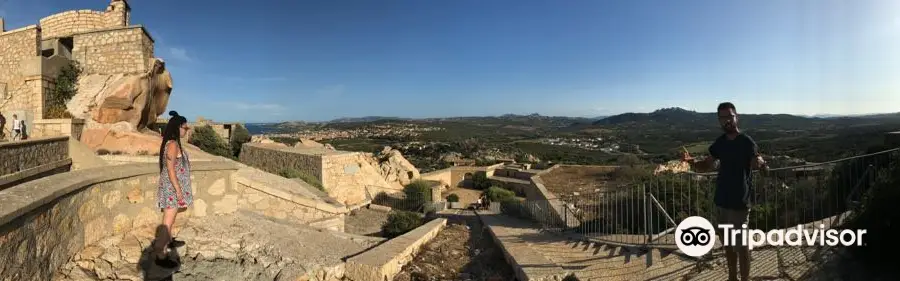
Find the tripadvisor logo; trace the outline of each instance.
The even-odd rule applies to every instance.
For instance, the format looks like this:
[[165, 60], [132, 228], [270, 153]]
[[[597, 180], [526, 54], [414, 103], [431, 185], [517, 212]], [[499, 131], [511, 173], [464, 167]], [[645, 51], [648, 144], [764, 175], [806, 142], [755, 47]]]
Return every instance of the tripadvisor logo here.
[[[846, 229], [842, 230], [832, 229], [825, 229], [824, 224], [820, 224], [818, 228], [809, 229], [797, 224], [795, 228], [771, 230], [767, 232], [757, 229], [747, 229], [747, 225], [741, 225], [740, 229], [730, 224], [719, 224], [718, 227], [723, 235], [722, 246], [733, 246], [746, 245], [751, 249], [755, 247], [766, 245], [781, 246], [826, 246], [844, 246], [863, 245], [862, 237], [867, 231], [863, 229], [857, 230]], [[695, 257], [700, 257], [710, 252], [715, 244], [716, 232], [712, 224], [703, 217], [693, 216], [685, 219], [677, 227], [675, 233], [675, 241], [677, 246], [684, 254]]]

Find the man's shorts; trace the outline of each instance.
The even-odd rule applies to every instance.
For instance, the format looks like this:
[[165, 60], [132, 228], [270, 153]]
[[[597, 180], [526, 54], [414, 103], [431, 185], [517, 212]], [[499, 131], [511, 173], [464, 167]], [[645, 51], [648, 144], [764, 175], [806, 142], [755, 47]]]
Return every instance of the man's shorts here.
[[[740, 229], [743, 224], [747, 224], [749, 228], [749, 219], [750, 209], [742, 210], [737, 210], [718, 207], [718, 214], [716, 224], [731, 224], [733, 227], [733, 229]], [[724, 242], [724, 237], [721, 237], [723, 234], [721, 229], [716, 226], [718, 230], [720, 237], [720, 241]], [[742, 239], [741, 235], [737, 235], [737, 242], [740, 242]]]

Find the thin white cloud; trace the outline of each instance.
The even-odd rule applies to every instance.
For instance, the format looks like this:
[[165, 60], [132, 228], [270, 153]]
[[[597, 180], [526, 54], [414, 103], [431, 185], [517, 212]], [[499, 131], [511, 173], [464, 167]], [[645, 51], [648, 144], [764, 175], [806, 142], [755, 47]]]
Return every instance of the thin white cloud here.
[[230, 82], [240, 83], [255, 82], [275, 82], [286, 81], [287, 79], [286, 77], [280, 76], [258, 77], [250, 77], [234, 76], [232, 77], [226, 77], [225, 79]]
[[316, 91], [316, 94], [322, 96], [339, 96], [345, 93], [346, 89], [344, 85], [332, 85], [334, 86], [329, 86]]
[[222, 106], [232, 110], [247, 111], [264, 112], [268, 114], [278, 114], [286, 108], [280, 104], [262, 103], [234, 102], [224, 102], [218, 103]]
[[182, 61], [190, 62], [194, 61], [193, 57], [189, 56], [186, 49], [183, 48], [171, 47], [169, 49], [169, 55], [174, 59]]

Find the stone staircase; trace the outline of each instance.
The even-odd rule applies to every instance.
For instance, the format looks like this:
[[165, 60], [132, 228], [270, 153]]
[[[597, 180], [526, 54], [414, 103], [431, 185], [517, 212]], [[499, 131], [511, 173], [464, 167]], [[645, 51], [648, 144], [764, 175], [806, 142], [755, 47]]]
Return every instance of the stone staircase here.
[[694, 268], [695, 261], [676, 254], [669, 250], [653, 249], [642, 249], [635, 247], [626, 247], [596, 242], [582, 241], [567, 238], [563, 238], [551, 233], [545, 233], [544, 237], [540, 238], [536, 237], [528, 242], [531, 247], [567, 272], [572, 274], [580, 280], [665, 280], [667, 276], [679, 276]]
[[[507, 255], [510, 263], [519, 274], [519, 280], [560, 280], [570, 274], [581, 280], [728, 280], [727, 268], [724, 255], [721, 251], [716, 251], [712, 258], [701, 261], [687, 257], [671, 249], [663, 248], [644, 249], [636, 246], [597, 242], [542, 231], [531, 222], [493, 213], [480, 213], [479, 215], [484, 223], [497, 238]], [[751, 276], [756, 280], [816, 280], [805, 275], [816, 269], [816, 249], [808, 247], [769, 247], [753, 250]]]

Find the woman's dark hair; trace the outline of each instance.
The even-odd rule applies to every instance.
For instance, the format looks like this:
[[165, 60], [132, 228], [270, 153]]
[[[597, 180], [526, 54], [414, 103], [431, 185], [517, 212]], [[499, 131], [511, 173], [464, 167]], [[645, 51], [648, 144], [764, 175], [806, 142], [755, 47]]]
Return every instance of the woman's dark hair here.
[[163, 167], [165, 159], [165, 147], [168, 141], [175, 140], [179, 147], [179, 149], [182, 149], [181, 139], [180, 132], [180, 127], [187, 122], [186, 118], [182, 116], [178, 115], [177, 111], [170, 111], [169, 114], [171, 117], [167, 123], [163, 132], [162, 137], [162, 142], [160, 146], [159, 155], [159, 167], [161, 172]]

